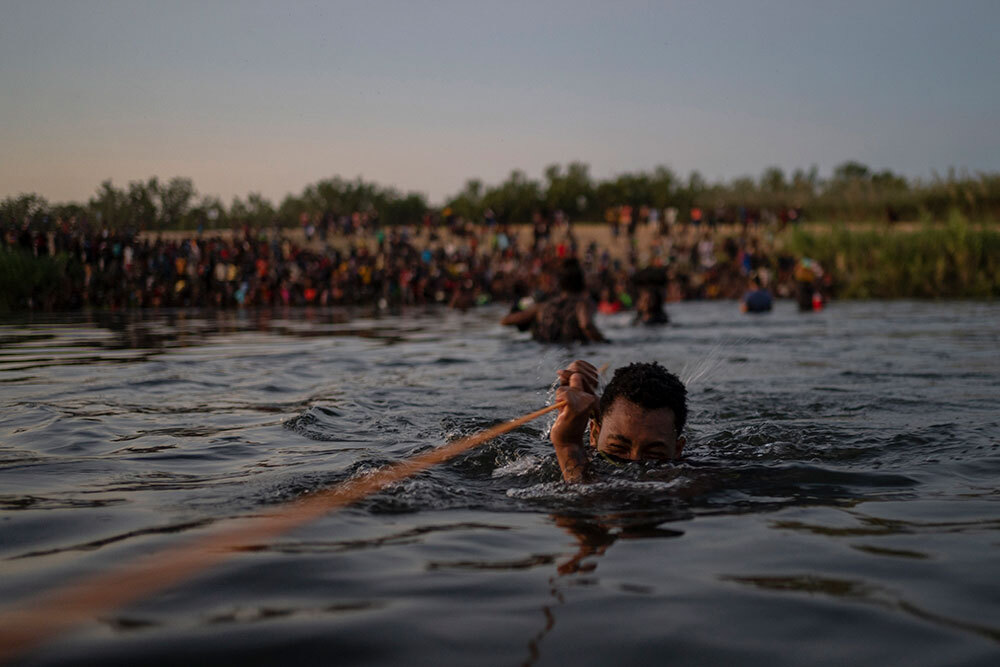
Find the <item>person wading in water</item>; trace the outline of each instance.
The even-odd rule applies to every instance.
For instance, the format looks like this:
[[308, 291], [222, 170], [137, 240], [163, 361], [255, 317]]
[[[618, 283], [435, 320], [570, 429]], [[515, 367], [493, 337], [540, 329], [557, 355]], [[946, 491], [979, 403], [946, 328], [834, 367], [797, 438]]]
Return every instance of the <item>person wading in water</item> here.
[[560, 291], [558, 295], [543, 302], [506, 315], [500, 322], [504, 325], [516, 326], [520, 328], [529, 327], [535, 340], [542, 342], [560, 343], [581, 342], [603, 342], [607, 340], [593, 322], [596, 306], [585, 290], [584, 276], [578, 260], [573, 257], [564, 261], [559, 273], [558, 282]]

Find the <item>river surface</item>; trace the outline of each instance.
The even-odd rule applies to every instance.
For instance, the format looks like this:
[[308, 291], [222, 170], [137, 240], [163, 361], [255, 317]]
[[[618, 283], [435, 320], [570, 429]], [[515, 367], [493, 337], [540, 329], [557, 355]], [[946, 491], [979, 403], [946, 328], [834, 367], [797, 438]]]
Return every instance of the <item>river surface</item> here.
[[625, 314], [598, 319], [613, 344], [571, 348], [541, 345], [497, 324], [501, 309], [421, 310], [377, 317], [363, 311], [178, 312], [38, 315], [0, 322], [0, 600], [7, 609], [29, 605], [32, 597], [210, 533], [233, 518], [249, 517], [542, 406], [552, 400], [554, 372], [576, 357], [614, 368], [634, 360], [658, 360], [688, 381], [690, 408], [687, 456], [679, 463], [607, 469], [602, 482], [584, 486], [563, 485], [546, 434], [552, 415], [275, 539], [247, 545], [211, 569], [49, 639], [16, 661], [24, 665], [285, 664], [570, 665], [642, 664], [841, 665], [845, 664], [998, 665], [1000, 649], [1000, 307], [991, 303], [836, 302], [821, 313], [800, 314], [785, 301], [767, 316], [742, 316], [732, 302], [672, 304], [667, 328], [633, 328]]

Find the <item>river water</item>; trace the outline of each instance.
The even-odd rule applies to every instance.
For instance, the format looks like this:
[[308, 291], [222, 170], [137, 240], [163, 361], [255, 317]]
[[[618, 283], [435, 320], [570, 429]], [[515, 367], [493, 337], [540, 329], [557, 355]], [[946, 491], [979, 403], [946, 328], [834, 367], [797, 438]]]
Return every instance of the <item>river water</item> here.
[[800, 314], [787, 302], [765, 316], [742, 316], [732, 302], [673, 304], [668, 328], [634, 328], [624, 314], [598, 320], [613, 345], [546, 348], [496, 324], [503, 311], [415, 311], [379, 318], [363, 311], [177, 312], [126, 315], [64, 314], [5, 320], [0, 327], [0, 596], [6, 608], [24, 607], [33, 596], [209, 533], [230, 518], [247, 517], [543, 406], [552, 399], [554, 371], [578, 356], [613, 368], [635, 360], [659, 360], [689, 383], [690, 408], [687, 455], [681, 463], [610, 468], [600, 484], [564, 486], [545, 434], [552, 415], [274, 540], [248, 545], [219, 566], [49, 640], [17, 661], [26, 665], [287, 664], [563, 665], [568, 664], [998, 664], [1000, 653], [1000, 308], [990, 303], [834, 303], [822, 313]]

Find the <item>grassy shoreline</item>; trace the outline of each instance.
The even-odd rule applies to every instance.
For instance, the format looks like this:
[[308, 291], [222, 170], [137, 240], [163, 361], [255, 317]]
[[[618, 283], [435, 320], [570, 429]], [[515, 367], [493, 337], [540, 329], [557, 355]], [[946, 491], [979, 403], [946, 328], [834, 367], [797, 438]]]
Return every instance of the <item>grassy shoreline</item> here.
[[[991, 299], [1000, 297], [1000, 225], [988, 222], [971, 222], [954, 212], [945, 223], [919, 222], [806, 222], [774, 232], [762, 227], [754, 232], [772, 251], [781, 250], [815, 259], [832, 275], [836, 298], [848, 299], [925, 298], [968, 298]], [[591, 242], [608, 249], [613, 258], [625, 259], [630, 245], [623, 235], [615, 239], [606, 223], [579, 222], [574, 224], [574, 232], [582, 248]], [[637, 248], [649, 247], [655, 238], [651, 229], [642, 226], [636, 231]], [[738, 225], [719, 225], [715, 231], [717, 238], [740, 237], [743, 228]], [[525, 244], [531, 239], [531, 224], [514, 224], [509, 226]], [[161, 235], [166, 239], [191, 238], [191, 231], [149, 232], [150, 239]], [[282, 230], [294, 242], [307, 245], [301, 229]], [[707, 231], [707, 227], [696, 228], [688, 226], [685, 233], [689, 239]], [[343, 248], [353, 243], [350, 239], [331, 237], [331, 244]], [[231, 237], [231, 230], [218, 230], [223, 237]], [[318, 250], [322, 244], [317, 240], [310, 244]]]
[[[836, 297], [846, 299], [925, 298], [968, 298], [991, 299], [1000, 297], [1000, 224], [979, 221], [971, 222], [953, 212], [947, 222], [836, 222], [814, 221], [803, 222], [773, 234], [763, 227], [754, 232], [767, 241], [772, 248], [815, 259], [832, 274]], [[625, 259], [629, 246], [623, 235], [616, 240], [605, 222], [580, 222], [574, 224], [574, 232], [583, 248], [591, 242], [608, 249], [615, 259]], [[637, 248], [648, 247], [655, 237], [650, 228], [639, 226], [636, 237]], [[167, 232], [149, 232], [148, 237], [180, 240], [191, 237], [192, 232], [179, 230]], [[741, 236], [741, 225], [719, 225], [715, 232], [719, 238]], [[531, 239], [531, 224], [509, 225], [524, 243]], [[296, 243], [306, 244], [302, 229], [287, 229], [282, 232]], [[332, 245], [347, 246], [352, 242], [342, 237], [331, 238]], [[688, 227], [686, 233], [695, 236], [709, 229]], [[231, 238], [231, 229], [205, 233]], [[312, 245], [318, 249], [323, 244], [314, 240]]]
[[60, 290], [67, 289], [67, 283], [72, 270], [72, 259], [65, 253], [52, 256], [36, 257], [20, 250], [0, 251], [0, 314], [23, 310], [26, 303], [29, 309], [49, 310], [51, 305], [57, 298]]
[[[834, 297], [843, 299], [950, 298], [994, 299], [1000, 297], [1000, 225], [970, 223], [957, 213], [946, 223], [848, 224], [810, 222], [776, 232], [765, 229], [755, 231], [769, 253], [784, 252], [817, 260], [831, 276]], [[46, 310], [82, 269], [74, 259], [64, 254], [37, 258], [19, 250], [0, 251], [0, 314], [29, 308]], [[615, 239], [605, 223], [574, 224], [574, 232], [582, 248], [593, 242], [619, 260], [627, 255], [630, 245], [624, 235]], [[187, 230], [143, 233], [144, 238], [180, 241], [195, 235]], [[320, 249], [323, 244], [316, 239], [307, 244], [301, 228], [281, 231], [291, 242]], [[365, 239], [330, 237], [331, 244], [341, 249], [362, 242], [374, 247], [374, 237]], [[655, 239], [652, 230], [644, 227], [637, 230], [636, 248], [646, 248]], [[717, 241], [727, 236], [740, 236], [740, 226], [719, 226], [715, 231]], [[530, 243], [531, 225], [511, 225], [522, 243]], [[210, 230], [205, 235], [232, 238], [233, 230]], [[689, 228], [684, 232], [692, 239], [708, 230]]]
[[799, 256], [808, 256], [820, 262], [833, 276], [837, 297], [849, 299], [923, 298], [967, 298], [990, 299], [1000, 297], [1000, 229], [994, 225], [971, 225], [959, 215], [953, 215], [946, 225], [926, 224], [907, 231], [875, 226], [865, 229], [837, 228], [821, 232], [801, 228], [787, 231], [782, 241], [787, 250]]

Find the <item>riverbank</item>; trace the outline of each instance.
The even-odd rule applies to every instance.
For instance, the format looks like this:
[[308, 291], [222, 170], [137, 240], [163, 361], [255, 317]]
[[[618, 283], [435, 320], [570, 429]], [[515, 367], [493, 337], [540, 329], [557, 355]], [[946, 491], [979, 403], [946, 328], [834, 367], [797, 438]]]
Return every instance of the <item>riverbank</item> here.
[[970, 223], [956, 215], [946, 224], [801, 224], [792, 226], [676, 225], [665, 233], [645, 224], [637, 227], [631, 237], [602, 223], [546, 226], [543, 236], [531, 225], [438, 227], [404, 226], [350, 234], [308, 235], [301, 229], [269, 230], [212, 230], [200, 235], [185, 230], [125, 235], [40, 233], [28, 238], [7, 238], [0, 254], [0, 311], [55, 310], [85, 306], [120, 308], [163, 306], [333, 305], [449, 303], [463, 307], [518, 298], [525, 293], [549, 291], [548, 275], [561, 257], [574, 253], [583, 258], [592, 292], [628, 308], [635, 296], [632, 276], [646, 267], [661, 267], [669, 282], [664, 296], [670, 301], [740, 297], [751, 275], [757, 275], [780, 296], [791, 296], [795, 289], [794, 265], [805, 256], [819, 263], [823, 270], [822, 289], [835, 298], [995, 298], [1000, 296], [1000, 228]]
[[[946, 223], [899, 222], [891, 224], [867, 222], [808, 222], [778, 230], [757, 226], [745, 232], [741, 225], [719, 225], [715, 228], [683, 226], [676, 231], [675, 240], [691, 245], [707, 234], [715, 239], [750, 237], [768, 253], [787, 252], [797, 257], [811, 257], [831, 274], [831, 286], [837, 298], [852, 299], [881, 298], [1000, 298], [1000, 226], [993, 223], [971, 222], [954, 213]], [[616, 236], [605, 223], [576, 223], [572, 229], [580, 248], [593, 244], [608, 252], [612, 259], [625, 262], [631, 249], [635, 248], [641, 265], [652, 263], [651, 249], [656, 248], [660, 238], [650, 226], [638, 226], [633, 244], [624, 235]], [[292, 242], [318, 251], [326, 242], [342, 251], [362, 245], [373, 251], [377, 245], [375, 238], [330, 236], [327, 241], [307, 240], [302, 228], [281, 231]], [[533, 227], [528, 224], [507, 225], [511, 234], [523, 243], [530, 243]], [[147, 234], [150, 239], [160, 237], [178, 242], [192, 235], [184, 230]], [[233, 238], [233, 230], [219, 230], [223, 238]], [[445, 243], [456, 240], [446, 231], [441, 234]], [[565, 234], [557, 230], [555, 239]]]
[[812, 257], [832, 273], [837, 296], [846, 299], [891, 298], [1000, 298], [1000, 231], [993, 225], [971, 225], [959, 216], [954, 216], [946, 225], [920, 225], [906, 231], [874, 226], [866, 228], [838, 228], [820, 231], [806, 228], [789, 230], [781, 240], [784, 247], [795, 255]]
[[[842, 222], [811, 221], [787, 226], [781, 230], [761, 225], [750, 227], [748, 234], [771, 243], [786, 244], [798, 232], [822, 238], [847, 232], [854, 234], [894, 235], [949, 229], [950, 222], [926, 223], [911, 221], [888, 224], [884, 222]], [[608, 249], [613, 258], [623, 259], [629, 248], [625, 234], [616, 237], [607, 223], [583, 221], [574, 223], [572, 229], [582, 247], [592, 242], [599, 247]], [[319, 250], [327, 244], [342, 251], [362, 244], [372, 250], [378, 246], [375, 235], [355, 236], [330, 235], [324, 240], [315, 234], [309, 240], [301, 227], [280, 229], [281, 235], [299, 246]], [[738, 224], [721, 224], [711, 227], [706, 225], [699, 227], [688, 224], [678, 226], [678, 236], [689, 241], [695, 240], [707, 232], [716, 237], [740, 237], [745, 234], [743, 226]], [[197, 236], [193, 230], [140, 231], [139, 238], [152, 241], [158, 238], [178, 242]], [[649, 225], [641, 225], [636, 228], [635, 238], [637, 247], [647, 247], [659, 237]], [[528, 223], [513, 223], [504, 226], [508, 233], [528, 243], [532, 235], [532, 225]], [[206, 229], [201, 235], [229, 240], [243, 234], [243, 230], [230, 228]], [[1000, 225], [995, 223], [962, 221], [966, 228], [971, 231], [1000, 233]], [[263, 228], [252, 232], [256, 236], [271, 239], [275, 234], [273, 228]], [[444, 227], [437, 234], [446, 241], [453, 240], [454, 236]], [[561, 231], [556, 229], [555, 236], [559, 236]]]

